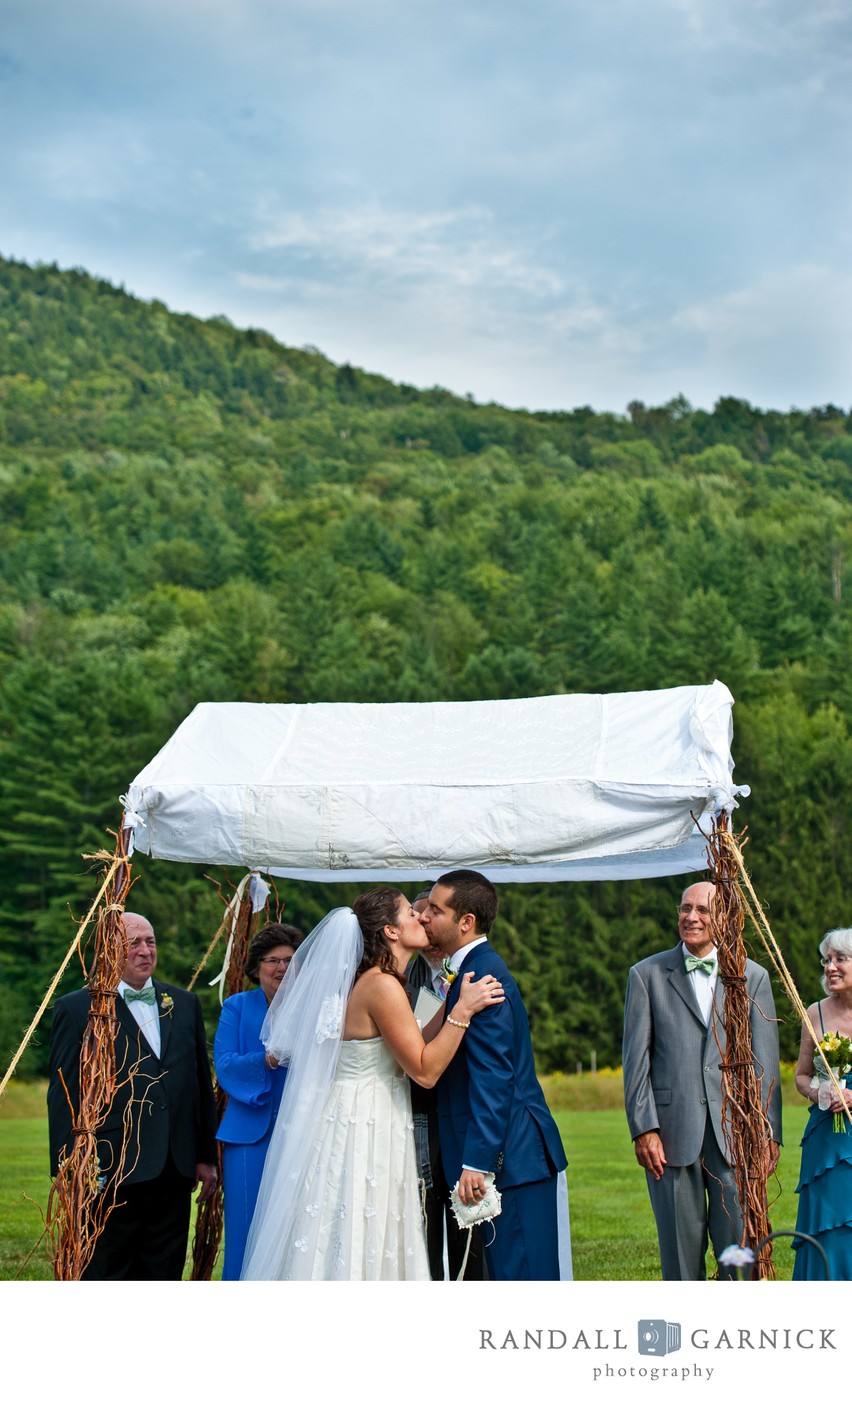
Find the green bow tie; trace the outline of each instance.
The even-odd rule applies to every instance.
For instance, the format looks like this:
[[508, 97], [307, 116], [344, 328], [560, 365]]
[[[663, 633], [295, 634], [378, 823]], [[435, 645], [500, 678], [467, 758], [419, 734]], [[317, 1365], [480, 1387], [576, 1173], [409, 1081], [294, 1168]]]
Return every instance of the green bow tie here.
[[685, 957], [685, 967], [687, 974], [697, 969], [708, 975], [712, 974], [715, 964], [715, 958], [711, 957], [707, 957], [702, 959], [688, 953]]
[[148, 985], [140, 990], [135, 990], [127, 987], [124, 992], [124, 999], [127, 1004], [137, 1000], [149, 1005], [156, 1005], [156, 999], [155, 991], [153, 985]]

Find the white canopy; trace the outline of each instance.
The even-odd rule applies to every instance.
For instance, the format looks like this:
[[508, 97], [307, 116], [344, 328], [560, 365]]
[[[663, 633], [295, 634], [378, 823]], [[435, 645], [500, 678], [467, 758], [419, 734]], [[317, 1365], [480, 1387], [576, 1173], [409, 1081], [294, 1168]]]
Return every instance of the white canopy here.
[[610, 695], [567, 695], [503, 701], [409, 703], [199, 704], [133, 782], [124, 801], [136, 848], [155, 857], [196, 863], [242, 865], [288, 877], [324, 881], [428, 879], [454, 866], [476, 867], [494, 880], [542, 881], [662, 876], [704, 869], [704, 841], [690, 814], [708, 828], [716, 811], [735, 807], [734, 794], [749, 792], [732, 784], [732, 696], [720, 681], [709, 685]]

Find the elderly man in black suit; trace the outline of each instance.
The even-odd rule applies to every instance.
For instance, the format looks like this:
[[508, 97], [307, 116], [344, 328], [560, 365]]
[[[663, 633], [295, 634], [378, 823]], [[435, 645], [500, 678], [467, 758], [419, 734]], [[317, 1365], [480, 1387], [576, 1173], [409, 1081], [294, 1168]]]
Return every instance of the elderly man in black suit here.
[[[131, 1100], [130, 1138], [117, 1200], [83, 1277], [89, 1280], [180, 1280], [187, 1250], [192, 1190], [200, 1184], [199, 1203], [216, 1189], [216, 1112], [200, 1004], [192, 993], [152, 980], [158, 953], [151, 923], [138, 913], [123, 914], [128, 944], [127, 961], [116, 999], [116, 1093], [98, 1133], [98, 1154], [102, 1177], [108, 1180], [121, 1150], [125, 1109]], [[56, 1172], [60, 1154], [71, 1147], [73, 1112], [77, 1108], [80, 1051], [91, 1001], [88, 989], [66, 995], [55, 1004], [52, 1028], [48, 1109], [52, 1171]]]

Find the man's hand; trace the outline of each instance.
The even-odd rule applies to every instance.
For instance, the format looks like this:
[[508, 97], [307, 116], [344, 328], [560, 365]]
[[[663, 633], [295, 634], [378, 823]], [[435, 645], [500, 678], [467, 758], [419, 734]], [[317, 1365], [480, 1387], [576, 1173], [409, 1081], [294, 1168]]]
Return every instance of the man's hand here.
[[666, 1160], [659, 1131], [653, 1130], [638, 1136], [634, 1141], [634, 1145], [637, 1162], [657, 1180], [661, 1179], [666, 1164]]
[[769, 1176], [774, 1173], [778, 1165], [780, 1154], [779, 1144], [773, 1140], [769, 1140], [766, 1156], [766, 1175]]
[[486, 1194], [485, 1174], [468, 1169], [463, 1169], [459, 1181], [459, 1196], [463, 1205], [471, 1205], [477, 1203]]
[[193, 1190], [200, 1184], [200, 1191], [195, 1201], [199, 1205], [213, 1195], [218, 1185], [218, 1171], [216, 1166], [212, 1164], [198, 1163], [195, 1168], [196, 1178]]

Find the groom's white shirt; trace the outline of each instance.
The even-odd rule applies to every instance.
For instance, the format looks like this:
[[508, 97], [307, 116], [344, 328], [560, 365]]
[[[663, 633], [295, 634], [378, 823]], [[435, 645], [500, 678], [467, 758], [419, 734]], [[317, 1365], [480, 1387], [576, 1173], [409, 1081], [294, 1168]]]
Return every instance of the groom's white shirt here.
[[449, 959], [448, 965], [450, 970], [457, 974], [461, 971], [462, 966], [468, 955], [479, 945], [487, 940], [487, 936], [482, 935], [457, 950]]

